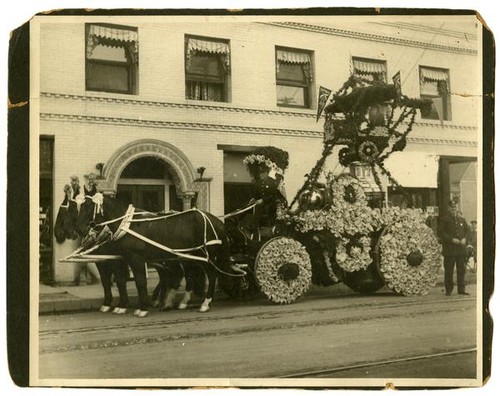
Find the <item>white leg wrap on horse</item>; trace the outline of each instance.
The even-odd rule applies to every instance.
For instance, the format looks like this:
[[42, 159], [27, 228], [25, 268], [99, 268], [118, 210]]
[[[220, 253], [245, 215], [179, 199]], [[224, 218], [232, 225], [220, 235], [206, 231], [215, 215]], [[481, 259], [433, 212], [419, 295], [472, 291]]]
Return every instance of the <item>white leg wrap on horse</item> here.
[[164, 308], [173, 308], [173, 301], [175, 296], [177, 292], [177, 289], [170, 289], [170, 290], [167, 295], [164, 304]]
[[127, 308], [120, 307], [116, 307], [113, 311], [114, 314], [121, 315], [125, 314], [127, 312]]
[[139, 314], [137, 316], [142, 318], [143, 317], [149, 316], [148, 315], [149, 312], [148, 311], [140, 310]]
[[200, 308], [199, 312], [205, 312], [209, 311], [210, 307], [211, 306], [209, 306], [212, 300], [212, 298], [205, 298], [205, 299]]
[[133, 316], [139, 316], [139, 315], [141, 311], [140, 309], [135, 309], [133, 314], [135, 315]]
[[105, 313], [110, 311], [111, 310], [111, 306], [103, 305], [100, 308], [100, 312], [101, 312]]
[[179, 304], [179, 306], [178, 308], [182, 310], [187, 308], [191, 297], [191, 292], [187, 291], [186, 291], [183, 298]]

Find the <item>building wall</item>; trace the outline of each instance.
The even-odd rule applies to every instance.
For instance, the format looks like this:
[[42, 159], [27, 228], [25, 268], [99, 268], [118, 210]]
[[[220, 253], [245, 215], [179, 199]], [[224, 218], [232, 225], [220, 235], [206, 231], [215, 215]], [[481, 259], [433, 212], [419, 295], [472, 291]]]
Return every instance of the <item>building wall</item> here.
[[[185, 20], [181, 23], [169, 23], [131, 20], [118, 23], [138, 27], [139, 54], [138, 95], [132, 95], [85, 91], [85, 23], [49, 23], [40, 25], [40, 134], [54, 135], [54, 208], [59, 207], [63, 189], [72, 174], [82, 175], [94, 171], [97, 163], [106, 162], [125, 144], [142, 139], [156, 139], [169, 142], [188, 157], [194, 169], [201, 166], [206, 167], [205, 176], [212, 178], [210, 189], [210, 211], [216, 215], [223, 214], [223, 152], [217, 145], [277, 146], [290, 152], [290, 165], [286, 177], [286, 192], [290, 199], [302, 184], [304, 174], [309, 171], [321, 154], [322, 142], [322, 119], [316, 124], [316, 109], [289, 109], [276, 106], [275, 45], [313, 51], [314, 77], [314, 99], [320, 85], [336, 91], [350, 75], [350, 60], [352, 56], [387, 60], [388, 78], [401, 71], [403, 93], [410, 97], [419, 97], [419, 65], [450, 69], [452, 121], [417, 120], [409, 141], [408, 150], [439, 155], [476, 156], [478, 138], [477, 117], [480, 109], [478, 71], [479, 64], [473, 41], [462, 42], [450, 37], [426, 31], [406, 31], [399, 26], [360, 24], [351, 26], [351, 31], [329, 27], [325, 28], [277, 23], [246, 22], [230, 18], [218, 23], [202, 23]], [[184, 34], [228, 39], [231, 51], [230, 102], [226, 103], [186, 100], [184, 74]], [[55, 259], [60, 258], [67, 249], [56, 246]], [[333, 155], [327, 164], [331, 168], [339, 167]]]

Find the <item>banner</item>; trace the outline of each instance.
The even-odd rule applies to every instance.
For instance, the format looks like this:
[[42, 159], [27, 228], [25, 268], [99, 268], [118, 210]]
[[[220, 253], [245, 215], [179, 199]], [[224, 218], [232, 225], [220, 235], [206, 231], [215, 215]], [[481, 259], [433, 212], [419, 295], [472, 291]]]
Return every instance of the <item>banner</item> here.
[[402, 95], [401, 82], [401, 75], [399, 70], [392, 78], [392, 80], [396, 89], [397, 96], [399, 99]]
[[440, 98], [432, 98], [432, 100], [434, 107], [436, 110], [438, 117], [440, 121], [441, 127], [443, 127], [444, 113], [444, 111], [443, 98], [439, 97]]
[[320, 86], [319, 91], [318, 101], [317, 116], [316, 121], [317, 123], [327, 103], [327, 101], [332, 91], [331, 90], [324, 87]]

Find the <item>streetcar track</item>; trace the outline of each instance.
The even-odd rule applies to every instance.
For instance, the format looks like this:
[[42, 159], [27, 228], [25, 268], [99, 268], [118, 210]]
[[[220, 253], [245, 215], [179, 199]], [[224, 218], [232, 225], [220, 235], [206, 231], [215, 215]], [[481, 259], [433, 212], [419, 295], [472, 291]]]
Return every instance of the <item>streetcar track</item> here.
[[[77, 329], [61, 329], [39, 330], [40, 339], [46, 336], [54, 336], [60, 334], [65, 334], [86, 333], [98, 331], [125, 330], [131, 330], [144, 327], [146, 325], [150, 328], [172, 326], [181, 324], [219, 321], [220, 320], [230, 320], [244, 318], [251, 319], [249, 318], [263, 319], [279, 317], [290, 313], [297, 314], [310, 312], [310, 308], [288, 309], [281, 307], [275, 310], [265, 312], [237, 314], [221, 316], [205, 316], [208, 314], [200, 314], [194, 317], [174, 319], [170, 318], [158, 319], [145, 323], [149, 318], [131, 318], [131, 323], [121, 323], [109, 325], [75, 328]], [[385, 303], [386, 302], [378, 303], [369, 302], [363, 303], [357, 303], [345, 306], [335, 307], [315, 308], [314, 312], [339, 311], [352, 310], [362, 308], [380, 309], [430, 305], [438, 303], [446, 305], [456, 302], [457, 299], [435, 299], [431, 300], [413, 300], [405, 302]], [[459, 301], [475, 301], [475, 298], [463, 298]], [[168, 315], [167, 312], [162, 314]]]
[[[265, 324], [261, 322], [255, 325], [248, 325], [234, 329], [225, 329], [211, 330], [203, 329], [198, 332], [170, 334], [171, 335], [139, 336], [112, 340], [96, 341], [66, 346], [62, 346], [50, 347], [40, 350], [40, 354], [58, 353], [127, 346], [140, 345], [157, 344], [165, 342], [193, 340], [204, 338], [227, 336], [235, 336], [250, 333], [261, 333], [269, 331], [296, 329], [314, 326], [344, 325], [371, 320], [393, 320], [397, 318], [413, 318], [432, 314], [462, 310], [466, 308], [459, 308], [447, 310], [442, 310], [434, 308], [417, 312], [395, 313], [388, 313], [381, 315], [376, 313], [359, 316], [339, 318], [331, 318], [304, 322]], [[148, 325], [148, 330], [153, 330], [156, 328]]]
[[473, 347], [471, 348], [440, 352], [422, 355], [413, 356], [401, 358], [388, 359], [379, 361], [367, 362], [325, 369], [303, 371], [285, 375], [277, 376], [277, 378], [307, 378], [321, 376], [335, 373], [363, 368], [382, 366], [391, 364], [409, 362], [417, 360], [431, 359], [434, 358], [477, 352], [477, 348]]

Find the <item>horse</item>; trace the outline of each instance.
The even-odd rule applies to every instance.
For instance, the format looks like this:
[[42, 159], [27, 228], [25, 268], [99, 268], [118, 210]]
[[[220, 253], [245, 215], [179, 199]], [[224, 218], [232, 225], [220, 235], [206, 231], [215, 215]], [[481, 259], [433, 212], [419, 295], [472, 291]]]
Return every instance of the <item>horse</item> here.
[[[129, 302], [129, 298], [126, 285], [128, 274], [128, 266], [120, 259], [104, 261], [96, 261], [96, 266], [98, 270], [104, 294], [103, 303], [99, 309], [102, 313], [111, 311], [113, 302], [112, 289], [113, 275], [117, 286], [119, 294], [119, 300], [117, 306], [113, 309], [113, 313], [120, 314], [126, 313]], [[77, 203], [71, 196], [66, 205], [61, 207], [58, 214], [60, 221], [58, 230], [54, 229], [57, 241], [61, 243], [68, 239], [77, 239], [78, 235], [76, 231], [76, 222], [78, 214], [78, 208]], [[115, 255], [112, 244], [106, 244], [91, 252], [96, 255]]]
[[185, 286], [182, 299], [177, 306], [178, 309], [183, 310], [188, 308], [192, 293], [202, 296], [205, 290], [206, 276], [204, 269], [194, 262], [190, 263], [174, 260], [175, 261], [152, 262], [147, 264], [156, 269], [159, 276], [159, 282], [152, 293], [152, 305], [156, 307], [159, 306], [159, 311], [167, 311], [174, 308], [174, 299], [180, 288], [182, 280], [185, 279]]
[[195, 209], [159, 216], [153, 214], [149, 215], [143, 215], [139, 218], [134, 217], [133, 213], [135, 209], [132, 205], [125, 204], [113, 198], [98, 193], [93, 196], [85, 196], [80, 204], [77, 220], [77, 231], [80, 236], [85, 236], [96, 224], [96, 217], [100, 216], [104, 221], [99, 225], [106, 225], [113, 234], [113, 244], [121, 255], [127, 257], [129, 265], [133, 273], [138, 293], [139, 309], [135, 311], [136, 316], [147, 316], [150, 304], [147, 288], [147, 283], [144, 263], [183, 258], [187, 259], [186, 264], [193, 260], [203, 264], [208, 278], [208, 289], [205, 294], [204, 300], [200, 308], [200, 312], [208, 312], [214, 294], [216, 281], [219, 272], [235, 276], [242, 276], [242, 272], [236, 267], [231, 265], [229, 258], [229, 240], [225, 231], [223, 222], [209, 213]]
[[[153, 292], [153, 306], [159, 306], [161, 312], [174, 308], [174, 298], [181, 284], [182, 278], [186, 279], [186, 285], [183, 298], [177, 307], [182, 310], [187, 308], [193, 291], [200, 296], [203, 290], [196, 281], [199, 276], [196, 267], [191, 266], [187, 268], [182, 262], [153, 262], [148, 264], [155, 268], [159, 275], [159, 282]], [[99, 272], [104, 294], [104, 301], [99, 309], [102, 313], [111, 311], [116, 314], [126, 314], [129, 303], [129, 298], [126, 283], [129, 276], [129, 267], [123, 259], [109, 259], [104, 261], [96, 260], [96, 265]], [[69, 204], [69, 211], [65, 212], [64, 232], [68, 235], [76, 234], [76, 221], [78, 214], [76, 201], [72, 200]], [[120, 253], [112, 241], [108, 241], [91, 253], [94, 255], [108, 255], [115, 256]], [[113, 275], [119, 292], [119, 302], [113, 309], [112, 283]], [[90, 235], [86, 235], [83, 239], [83, 244]], [[96, 221], [103, 221], [102, 218], [97, 217]], [[89, 247], [95, 244], [91, 242]], [[203, 276], [203, 285], [205, 280]]]

